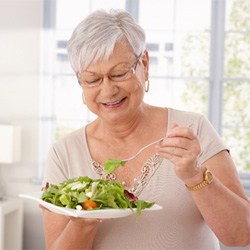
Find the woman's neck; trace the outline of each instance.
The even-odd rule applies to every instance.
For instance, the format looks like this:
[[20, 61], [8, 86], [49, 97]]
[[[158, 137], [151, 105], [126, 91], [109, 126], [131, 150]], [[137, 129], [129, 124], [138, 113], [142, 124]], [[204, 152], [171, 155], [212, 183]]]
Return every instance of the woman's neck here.
[[138, 112], [134, 114], [134, 115], [130, 117], [130, 120], [126, 120], [126, 122], [119, 122], [111, 123], [113, 122], [108, 122], [100, 118], [96, 118], [98, 119], [93, 123], [93, 127], [95, 131], [96, 136], [101, 137], [99, 138], [106, 139], [123, 140], [128, 139], [136, 134], [138, 135], [143, 134], [146, 127], [148, 128], [149, 117], [148, 113], [150, 112], [150, 106], [146, 105], [144, 105], [144, 107], [138, 110]]

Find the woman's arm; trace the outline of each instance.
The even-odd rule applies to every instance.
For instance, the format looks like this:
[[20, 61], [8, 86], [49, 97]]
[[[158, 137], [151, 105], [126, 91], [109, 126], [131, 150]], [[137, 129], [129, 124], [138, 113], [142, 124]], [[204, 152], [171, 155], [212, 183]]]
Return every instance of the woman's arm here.
[[168, 135], [166, 139], [157, 146], [158, 153], [163, 157], [170, 160], [174, 165], [176, 174], [183, 182], [189, 186], [193, 186], [199, 183], [203, 180], [203, 173], [205, 167], [211, 171], [214, 177], [213, 182], [199, 190], [191, 192], [194, 200], [204, 219], [223, 244], [233, 246], [244, 246], [250, 244], [250, 203], [244, 192], [235, 167], [233, 162], [228, 152], [224, 150], [215, 155], [209, 159], [199, 167], [197, 167], [198, 158], [201, 150], [198, 138], [193, 133], [191, 129], [182, 127], [175, 125]]
[[[246, 196], [242, 187], [236, 170], [229, 154], [227, 151], [222, 151], [204, 163], [204, 166], [212, 172], [214, 179], [212, 183], [202, 189], [192, 192], [192, 196], [196, 204], [207, 223], [217, 236], [222, 243], [229, 246], [245, 246], [250, 244], [250, 204], [249, 200]], [[189, 181], [190, 186], [197, 184], [197, 181], [192, 183]]]
[[57, 214], [50, 211], [45, 208], [42, 208], [43, 219], [44, 223], [44, 229], [46, 245], [46, 249], [78, 249], [90, 250], [92, 247], [93, 241], [96, 234], [97, 228], [99, 221], [95, 219], [90, 219], [74, 218], [62, 215]]

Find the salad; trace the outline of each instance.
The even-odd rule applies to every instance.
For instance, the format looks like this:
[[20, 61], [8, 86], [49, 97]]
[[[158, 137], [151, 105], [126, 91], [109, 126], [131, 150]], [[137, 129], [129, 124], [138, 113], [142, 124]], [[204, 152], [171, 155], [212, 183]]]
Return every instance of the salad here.
[[105, 173], [108, 174], [109, 174], [115, 171], [118, 167], [123, 166], [125, 165], [125, 161], [119, 160], [109, 159], [103, 163]]
[[131, 193], [124, 189], [123, 185], [118, 181], [110, 181], [99, 179], [92, 179], [86, 176], [84, 177], [80, 176], [80, 177], [72, 179], [67, 180], [59, 184], [46, 184], [46, 187], [43, 188], [42, 199], [43, 200], [58, 206], [81, 210], [89, 210], [110, 208], [119, 209], [136, 208], [136, 212], [139, 217], [143, 209], [152, 207], [156, 203], [140, 200]]

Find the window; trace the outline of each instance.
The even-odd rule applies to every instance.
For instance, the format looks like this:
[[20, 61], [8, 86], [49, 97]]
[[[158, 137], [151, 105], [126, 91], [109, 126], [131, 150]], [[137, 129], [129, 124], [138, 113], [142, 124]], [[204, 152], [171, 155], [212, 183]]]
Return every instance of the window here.
[[250, 140], [250, 104], [248, 100], [250, 89], [249, 67], [250, 49], [250, 20], [248, 16], [250, 12], [250, 2], [246, 0], [228, 0], [224, 1], [216, 0], [149, 0], [145, 1], [133, 0], [116, 0], [110, 1], [90, 0], [54, 1], [44, 0], [44, 53], [43, 79], [41, 83], [42, 96], [41, 101], [41, 161], [40, 174], [42, 175], [43, 167], [47, 152], [52, 142], [66, 133], [82, 126], [96, 117], [82, 104], [80, 88], [69, 64], [66, 49], [66, 43], [76, 25], [89, 13], [96, 9], [103, 8], [120, 8], [128, 10], [145, 30], [150, 59], [150, 91], [146, 96], [146, 101], [152, 104], [200, 112], [207, 116], [232, 150], [231, 153], [244, 180], [249, 180], [248, 173], [250, 174], [250, 158], [249, 154]]
[[249, 112], [250, 106], [249, 100], [250, 86], [250, 77], [249, 73], [250, 65], [250, 20], [248, 17], [247, 19], [250, 8], [250, 2], [241, 0], [237, 1], [229, 0], [231, 1], [227, 1], [226, 18], [225, 29], [225, 55], [224, 66], [223, 89], [224, 90], [223, 101], [222, 132], [225, 139], [232, 148], [239, 149], [231, 152], [240, 170], [250, 172], [250, 156], [249, 152], [250, 144], [250, 116]]

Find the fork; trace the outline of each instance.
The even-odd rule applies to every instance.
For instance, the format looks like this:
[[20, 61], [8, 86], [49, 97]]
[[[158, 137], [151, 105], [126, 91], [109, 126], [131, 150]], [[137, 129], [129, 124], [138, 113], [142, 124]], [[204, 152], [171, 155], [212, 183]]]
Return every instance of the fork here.
[[[142, 151], [151, 146], [155, 144], [160, 142], [166, 138], [167, 137], [163, 137], [163, 138], [157, 140], [141, 148], [137, 153], [130, 157], [125, 159], [121, 160], [108, 159], [107, 161], [103, 163], [104, 169], [104, 171], [107, 173], [105, 174], [110, 174], [115, 171], [118, 167], [126, 165], [125, 164], [125, 163], [137, 157]], [[189, 128], [193, 126], [193, 124], [192, 124], [188, 126]]]
[[139, 151], [132, 156], [128, 158], [121, 160], [121, 162], [126, 163], [126, 162], [131, 160], [135, 158], [143, 151], [147, 148], [155, 144], [160, 142], [166, 138], [167, 137], [163, 137], [163, 138], [157, 140], [149, 144], [148, 144], [140, 149]]
[[[163, 138], [157, 140], [141, 148], [137, 153], [130, 157], [122, 160], [121, 161], [124, 165], [126, 162], [131, 160], [137, 157], [142, 151], [151, 146], [159, 142], [160, 142], [166, 138], [167, 137], [163, 137]], [[192, 124], [188, 125], [188, 128], [194, 127], [192, 126], [195, 124]]]

